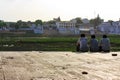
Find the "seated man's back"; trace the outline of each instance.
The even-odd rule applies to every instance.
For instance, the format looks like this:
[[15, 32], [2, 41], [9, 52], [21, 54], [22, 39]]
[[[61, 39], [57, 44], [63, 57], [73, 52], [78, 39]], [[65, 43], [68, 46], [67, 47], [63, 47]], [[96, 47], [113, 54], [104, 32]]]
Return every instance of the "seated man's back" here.
[[98, 41], [95, 37], [95, 35], [91, 35], [90, 46], [90, 50], [91, 52], [95, 52], [99, 51], [98, 42]]
[[84, 52], [88, 51], [87, 39], [85, 38], [81, 38], [80, 41], [80, 51], [83, 51]]
[[103, 37], [100, 43], [101, 47], [102, 47], [102, 51], [107, 52], [111, 51], [110, 50], [110, 42], [109, 37], [108, 39], [106, 35], [103, 35]]
[[[85, 34], [81, 34], [81, 38], [78, 39], [77, 44], [78, 46], [79, 44], [79, 50], [83, 52], [87, 52], [88, 51], [87, 38], [86, 39]], [[78, 50], [77, 49], [77, 51], [78, 51]]]

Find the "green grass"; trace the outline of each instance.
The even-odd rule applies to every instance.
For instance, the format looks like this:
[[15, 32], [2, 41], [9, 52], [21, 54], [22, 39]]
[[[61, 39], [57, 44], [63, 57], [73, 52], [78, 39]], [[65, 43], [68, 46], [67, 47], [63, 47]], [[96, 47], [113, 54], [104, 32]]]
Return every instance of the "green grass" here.
[[[78, 36], [74, 37], [76, 36], [70, 37], [4, 37], [4, 36], [0, 38], [0, 51], [75, 51], [76, 49], [76, 43], [79, 37]], [[109, 35], [108, 37], [110, 38], [111, 44], [111, 51], [120, 51], [120, 36], [118, 35]], [[97, 39], [100, 40], [102, 36], [97, 36]], [[90, 36], [86, 36], [88, 37], [88, 41], [90, 40]], [[7, 46], [2, 46], [5, 45], [7, 45], [5, 44], [9, 45], [9, 46], [5, 47]], [[9, 47], [11, 46], [10, 45], [14, 45], [15, 46]]]

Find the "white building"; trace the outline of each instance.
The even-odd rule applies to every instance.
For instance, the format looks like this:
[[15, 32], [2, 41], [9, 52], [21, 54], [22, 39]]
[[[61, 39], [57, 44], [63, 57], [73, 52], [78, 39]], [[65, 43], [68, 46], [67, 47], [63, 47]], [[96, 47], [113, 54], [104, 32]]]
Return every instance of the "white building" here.
[[72, 21], [70, 22], [77, 23], [77, 20], [75, 19], [73, 19], [69, 21]]
[[88, 23], [89, 24], [80, 24], [79, 27], [80, 33], [86, 32], [87, 33], [91, 34], [95, 34], [95, 31], [93, 25]]
[[67, 21], [63, 21], [61, 22], [56, 22], [56, 25], [59, 33], [64, 34], [79, 34], [79, 29], [76, 28], [76, 23], [75, 22]]
[[8, 31], [10, 30], [6, 27], [2, 27], [1, 26], [0, 31]]

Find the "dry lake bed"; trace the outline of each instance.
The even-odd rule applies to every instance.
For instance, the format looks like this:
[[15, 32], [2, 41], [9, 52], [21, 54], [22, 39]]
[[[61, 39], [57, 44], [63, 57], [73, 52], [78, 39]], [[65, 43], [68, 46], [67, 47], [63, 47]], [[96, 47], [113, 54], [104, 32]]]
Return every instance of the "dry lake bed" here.
[[56, 52], [32, 51], [28, 51], [24, 52], [0, 52], [0, 80], [120, 80], [120, 52], [102, 53], [85, 53], [67, 52]]

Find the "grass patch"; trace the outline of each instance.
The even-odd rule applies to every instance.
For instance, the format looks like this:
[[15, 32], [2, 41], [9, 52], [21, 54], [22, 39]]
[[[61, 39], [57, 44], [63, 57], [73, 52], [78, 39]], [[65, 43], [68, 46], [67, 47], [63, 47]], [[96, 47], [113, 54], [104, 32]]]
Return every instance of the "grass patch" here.
[[[0, 40], [0, 51], [75, 51], [76, 49], [76, 43], [79, 37], [77, 36], [73, 36], [71, 37], [1, 37]], [[120, 36], [118, 35], [109, 35], [108, 37], [110, 38], [111, 44], [111, 51], [120, 51]], [[99, 42], [102, 36], [97, 36], [97, 40], [98, 38]], [[88, 38], [88, 42], [89, 44], [90, 36], [87, 36]], [[13, 45], [15, 46], [10, 46]], [[5, 46], [6, 45], [8, 46]]]

